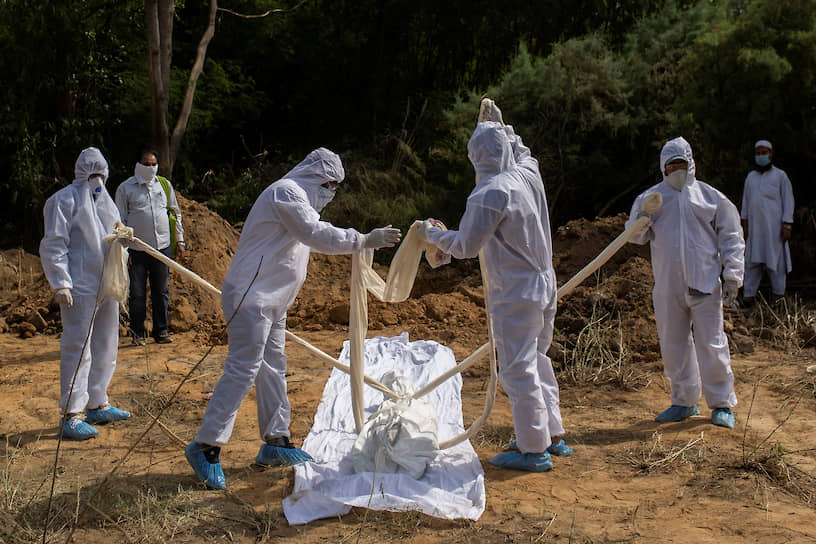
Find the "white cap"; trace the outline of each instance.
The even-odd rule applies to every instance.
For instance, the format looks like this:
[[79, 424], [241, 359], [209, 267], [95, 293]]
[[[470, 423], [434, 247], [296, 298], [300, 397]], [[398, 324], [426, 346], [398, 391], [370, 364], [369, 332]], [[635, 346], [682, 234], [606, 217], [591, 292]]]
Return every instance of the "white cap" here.
[[754, 145], [755, 148], [761, 147], [765, 147], [769, 149], [769, 150], [773, 150], [773, 147], [770, 141], [766, 140], [758, 140]]

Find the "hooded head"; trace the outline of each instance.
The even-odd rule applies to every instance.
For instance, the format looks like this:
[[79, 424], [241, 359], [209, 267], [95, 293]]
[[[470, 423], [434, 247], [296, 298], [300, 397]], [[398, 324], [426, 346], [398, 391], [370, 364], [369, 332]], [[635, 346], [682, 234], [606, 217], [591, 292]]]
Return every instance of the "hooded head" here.
[[345, 172], [340, 158], [336, 153], [321, 147], [309, 153], [307, 157], [286, 174], [283, 178], [293, 180], [306, 191], [311, 206], [319, 212], [331, 201], [334, 195], [334, 189], [322, 186], [329, 183], [339, 184], [344, 180]]
[[478, 124], [468, 143], [468, 156], [476, 172], [477, 183], [515, 166], [511, 144], [502, 125], [497, 122], [489, 121]]
[[108, 163], [100, 151], [100, 150], [94, 147], [88, 147], [82, 151], [76, 161], [75, 166], [75, 182], [87, 182], [95, 174], [103, 176], [103, 183], [107, 181], [109, 173]]
[[675, 185], [668, 177], [666, 171], [667, 164], [676, 159], [681, 159], [686, 162], [687, 168], [682, 184], [677, 184], [676, 189], [680, 190], [685, 185], [692, 183], [695, 178], [695, 166], [690, 145], [683, 137], [677, 137], [667, 142], [663, 147], [660, 154], [660, 168], [665, 182], [674, 187]]

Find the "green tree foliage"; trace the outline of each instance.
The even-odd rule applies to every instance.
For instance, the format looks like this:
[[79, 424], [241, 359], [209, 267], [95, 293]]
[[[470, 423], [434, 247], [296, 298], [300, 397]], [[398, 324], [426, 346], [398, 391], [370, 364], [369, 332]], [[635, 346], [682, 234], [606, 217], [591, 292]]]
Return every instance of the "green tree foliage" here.
[[[415, 218], [433, 215], [455, 224], [474, 181], [465, 146], [475, 124], [479, 97], [490, 93], [539, 159], [556, 224], [577, 216], [626, 210], [636, 194], [659, 179], [657, 154], [664, 140], [682, 134], [693, 144], [701, 178], [710, 181], [738, 202], [755, 138], [770, 138], [777, 146], [776, 162], [790, 173], [800, 204], [814, 200], [808, 181], [814, 164], [814, 95], [816, 72], [816, 0], [696, 0], [613, 2], [606, 0], [475, 1], [389, 0], [309, 0], [293, 11], [259, 19], [245, 19], [220, 11], [173, 178], [181, 193], [208, 202], [231, 221], [242, 221], [258, 193], [318, 145], [341, 152], [349, 177], [326, 216], [350, 226], [374, 226], [387, 221], [405, 227]], [[0, 26], [0, 189], [4, 191], [0, 244], [36, 247], [42, 225], [41, 210], [44, 198], [73, 178], [73, 161], [82, 147], [98, 145], [111, 162], [110, 192], [131, 173], [138, 151], [151, 136], [143, 1], [67, 0], [56, 2], [5, 0], [0, 2], [0, 20], [15, 22]], [[207, 2], [175, 2], [170, 111], [177, 111], [198, 41], [209, 17]], [[224, 0], [220, 6], [248, 14], [299, 4], [297, 0]]]
[[809, 166], [813, 163], [814, 135], [813, 131], [816, 67], [816, 2], [809, 0], [774, 2], [767, 0], [752, 0], [739, 9], [725, 5], [712, 8], [716, 16], [691, 43], [680, 60], [678, 70], [682, 75], [673, 109], [679, 113], [678, 129], [693, 135], [701, 154], [702, 164], [706, 176], [733, 196], [740, 195], [745, 174], [751, 166], [754, 141], [761, 138], [772, 140], [777, 148], [777, 162], [789, 171], [796, 185], [796, 195], [810, 199], [813, 195], [802, 181], [809, 178]]
[[73, 176], [73, 163], [80, 149], [93, 144], [104, 149], [104, 135], [121, 129], [122, 120], [117, 109], [107, 98], [121, 85], [120, 75], [127, 60], [126, 36], [117, 35], [113, 27], [127, 26], [135, 14], [128, 2], [111, 2], [84, 0], [67, 0], [63, 2], [40, 2], [32, 0], [8, 0], [0, 4], [0, 51], [0, 92], [3, 114], [0, 123], [0, 185], [4, 195], [0, 209], [1, 224], [0, 238], [17, 244], [39, 238], [42, 220], [41, 210], [44, 198]]
[[[505, 121], [515, 126], [537, 155], [551, 202], [551, 214], [556, 224], [575, 216], [626, 210], [636, 194], [661, 179], [657, 159], [660, 147], [667, 140], [681, 134], [691, 142], [698, 166], [698, 176], [721, 188], [738, 205], [745, 176], [752, 166], [754, 140], [770, 138], [777, 146], [777, 162], [791, 174], [800, 204], [812, 202], [814, 194], [808, 181], [814, 158], [813, 109], [816, 73], [816, 2], [808, 0], [781, 3], [770, 0], [754, 0], [746, 2], [667, 3], [660, 11], [638, 20], [615, 48], [595, 33], [558, 42], [547, 56], [532, 56], [523, 47], [506, 73], [494, 85], [481, 88], [502, 107]], [[466, 194], [472, 186], [472, 170], [466, 159], [466, 144], [476, 119], [481, 92], [470, 92], [446, 112], [444, 129], [430, 155], [436, 178], [459, 194]], [[461, 214], [463, 202], [448, 216]]]
[[[538, 158], [541, 173], [548, 191], [552, 213], [556, 222], [570, 219], [560, 209], [573, 213], [592, 213], [595, 202], [614, 192], [621, 181], [622, 172], [616, 171], [615, 150], [622, 148], [618, 140], [628, 140], [624, 134], [630, 123], [629, 109], [621, 59], [610, 50], [599, 35], [591, 34], [585, 37], [571, 39], [556, 45], [547, 57], [533, 58], [523, 46], [510, 68], [496, 85], [487, 89], [487, 94], [501, 106], [505, 122], [512, 125]], [[450, 125], [448, 136], [433, 154], [444, 161], [439, 168], [459, 173], [453, 177], [454, 185], [460, 188], [473, 184], [472, 169], [454, 157], [461, 155], [478, 114], [480, 95], [471, 92], [466, 101], [458, 103], [448, 114]], [[586, 198], [589, 186], [594, 198]]]

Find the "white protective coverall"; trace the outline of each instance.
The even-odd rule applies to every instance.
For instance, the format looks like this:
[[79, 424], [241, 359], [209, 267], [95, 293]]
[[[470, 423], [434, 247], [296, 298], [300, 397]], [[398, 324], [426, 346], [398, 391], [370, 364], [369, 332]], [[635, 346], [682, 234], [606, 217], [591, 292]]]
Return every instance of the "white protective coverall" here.
[[[95, 194], [88, 178], [94, 174], [103, 174], [106, 182], [108, 175], [108, 164], [99, 149], [91, 147], [81, 151], [75, 165], [75, 178], [72, 184], [58, 191], [47, 200], [44, 207], [45, 232], [39, 250], [44, 272], [53, 290], [69, 288], [73, 299], [73, 306], [61, 305], [62, 324], [60, 373], [61, 393], [60, 409], [65, 409], [75, 370], [80, 363], [67, 414], [81, 413], [87, 407], [96, 408], [108, 402], [107, 389], [115, 369], [118, 345], [118, 301], [101, 295], [95, 319], [93, 313], [102, 276], [104, 260], [108, 245], [102, 239], [111, 232], [115, 223], [120, 220], [118, 209], [105, 188]], [[93, 327], [86, 351], [81, 350], [93, 318]]]
[[498, 355], [500, 380], [511, 401], [517, 446], [522, 453], [543, 453], [551, 444], [551, 437], [564, 434], [560, 412], [558, 385], [547, 353], [552, 339], [556, 302], [556, 279], [552, 264], [552, 245], [546, 197], [537, 161], [510, 127], [493, 121], [479, 123], [468, 144], [469, 157], [476, 171], [478, 182], [468, 199], [458, 230], [444, 230], [434, 227], [427, 231], [428, 241], [458, 259], [475, 257], [483, 248], [489, 284], [489, 303]]
[[659, 192], [663, 199], [661, 208], [652, 215], [652, 225], [631, 239], [632, 243], [643, 244], [649, 241], [654, 279], [653, 302], [665, 373], [670, 380], [672, 405], [687, 407], [696, 404], [703, 390], [709, 408], [730, 408], [736, 405], [728, 344], [723, 328], [722, 298], [720, 277], [742, 283], [744, 242], [737, 209], [721, 192], [695, 178], [695, 168], [690, 145], [684, 138], [675, 138], [664, 145], [660, 157], [661, 170], [665, 172], [665, 164], [674, 157], [683, 156], [688, 164], [685, 183], [679, 192], [664, 181], [643, 192], [635, 201], [626, 227], [640, 215], [644, 198], [654, 192]]
[[763, 172], [755, 169], [746, 176], [740, 217], [748, 222], [745, 259], [744, 297], [755, 297], [764, 270], [767, 269], [772, 286], [773, 294], [782, 296], [785, 292], [786, 276], [792, 269], [788, 242], [781, 238], [782, 223], [793, 223], [794, 200], [791, 183], [787, 175], [783, 170], [772, 165]]
[[285, 341], [286, 310], [293, 302], [306, 277], [310, 249], [326, 254], [353, 253], [361, 248], [364, 236], [354, 229], [341, 229], [320, 220], [319, 213], [331, 198], [321, 185], [329, 181], [342, 182], [345, 173], [339, 156], [323, 147], [311, 153], [280, 180], [267, 187], [256, 200], [243, 227], [238, 247], [223, 284], [222, 305], [225, 319], [231, 320], [228, 327], [229, 347], [222, 375], [214, 390], [195, 441], [212, 446], [226, 445], [231, 435], [237, 412], [251, 385], [255, 383], [260, 434], [262, 439], [289, 437], [290, 405], [287, 399]]

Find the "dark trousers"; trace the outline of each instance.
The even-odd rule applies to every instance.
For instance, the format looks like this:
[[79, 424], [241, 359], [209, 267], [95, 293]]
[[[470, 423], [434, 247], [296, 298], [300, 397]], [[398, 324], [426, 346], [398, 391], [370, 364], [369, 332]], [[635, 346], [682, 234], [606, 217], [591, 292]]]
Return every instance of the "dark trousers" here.
[[[151, 298], [153, 327], [151, 333], [154, 338], [168, 332], [168, 319], [169, 291], [168, 287], [169, 267], [142, 251], [131, 250], [129, 271], [130, 281], [129, 309], [130, 319], [130, 327], [134, 336], [139, 337], [145, 337], [146, 300], [147, 282], [149, 276]], [[159, 251], [170, 258], [170, 246]]]

